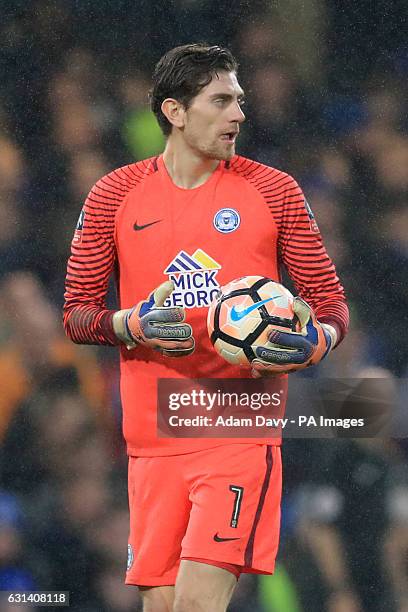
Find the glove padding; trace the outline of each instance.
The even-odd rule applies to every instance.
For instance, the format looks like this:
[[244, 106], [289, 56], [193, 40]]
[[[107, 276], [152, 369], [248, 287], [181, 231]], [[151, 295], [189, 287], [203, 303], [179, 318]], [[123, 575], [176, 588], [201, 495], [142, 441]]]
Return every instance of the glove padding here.
[[194, 351], [195, 344], [191, 326], [185, 322], [185, 310], [181, 307], [164, 307], [163, 305], [174, 289], [174, 282], [166, 281], [151, 293], [146, 301], [139, 302], [136, 306], [127, 311], [118, 311], [124, 313], [123, 324], [125, 336], [123, 339], [128, 348], [133, 348], [137, 345], [144, 345], [160, 352], [164, 355], [178, 357], [189, 355]]
[[295, 297], [293, 306], [295, 314], [299, 320], [301, 332], [286, 332], [272, 327], [268, 339], [272, 346], [257, 347], [255, 352], [257, 356], [251, 363], [253, 377], [257, 378], [270, 375], [277, 375], [300, 370], [317, 363], [327, 356], [336, 341], [336, 332], [331, 326], [319, 322], [310, 306], [301, 297]]

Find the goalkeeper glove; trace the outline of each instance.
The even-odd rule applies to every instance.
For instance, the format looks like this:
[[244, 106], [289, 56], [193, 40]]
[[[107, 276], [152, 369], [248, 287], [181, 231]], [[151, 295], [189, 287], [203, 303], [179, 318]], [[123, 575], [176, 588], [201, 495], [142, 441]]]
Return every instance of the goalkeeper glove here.
[[256, 352], [257, 357], [251, 363], [253, 377], [258, 378], [262, 376], [277, 375], [300, 370], [312, 365], [316, 364], [326, 357], [337, 341], [337, 332], [331, 325], [319, 322], [310, 306], [301, 297], [295, 297], [293, 306], [295, 314], [299, 320], [301, 332], [286, 332], [272, 327], [268, 339], [272, 346], [257, 347]]
[[174, 289], [174, 282], [166, 281], [153, 291], [146, 301], [141, 301], [134, 308], [117, 311], [113, 316], [113, 325], [116, 336], [130, 349], [134, 348], [139, 345], [143, 345], [158, 351], [167, 356], [185, 356], [193, 353], [195, 345], [191, 326], [184, 323], [185, 315], [184, 307], [164, 307], [163, 305]]

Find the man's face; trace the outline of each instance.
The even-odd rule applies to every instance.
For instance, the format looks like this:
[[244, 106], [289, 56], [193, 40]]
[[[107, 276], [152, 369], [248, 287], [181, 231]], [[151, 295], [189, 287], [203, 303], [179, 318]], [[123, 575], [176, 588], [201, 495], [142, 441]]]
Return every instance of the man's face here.
[[222, 71], [215, 75], [210, 82], [191, 102], [189, 107], [186, 111], [183, 132], [183, 136], [187, 145], [202, 157], [209, 159], [230, 160], [235, 153], [235, 143], [239, 130], [239, 124], [246, 120], [241, 108], [243, 101], [243, 91], [239, 84], [235, 73]]

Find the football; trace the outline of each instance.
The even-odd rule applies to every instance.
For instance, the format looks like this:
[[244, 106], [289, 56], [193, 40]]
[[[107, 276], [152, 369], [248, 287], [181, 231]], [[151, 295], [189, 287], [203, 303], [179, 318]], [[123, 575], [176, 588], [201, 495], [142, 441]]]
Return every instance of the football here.
[[247, 276], [232, 281], [220, 288], [219, 292], [209, 307], [207, 319], [207, 328], [211, 342], [218, 354], [231, 364], [238, 365], [248, 365], [256, 356], [255, 349], [259, 346], [272, 346], [268, 341], [269, 328], [270, 324], [285, 331], [299, 331], [299, 321], [293, 310], [293, 296], [289, 290], [279, 283], [265, 277], [257, 276]]

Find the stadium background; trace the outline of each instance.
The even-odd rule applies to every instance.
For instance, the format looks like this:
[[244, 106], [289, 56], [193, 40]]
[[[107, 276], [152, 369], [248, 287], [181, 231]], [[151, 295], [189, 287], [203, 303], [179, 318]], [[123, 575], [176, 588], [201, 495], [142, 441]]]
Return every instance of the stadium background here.
[[[228, 45], [240, 59], [240, 81], [247, 92], [246, 120], [238, 152], [292, 173], [301, 184], [316, 215], [328, 249], [346, 286], [352, 317], [350, 336], [316, 375], [373, 377], [395, 400], [404, 418], [408, 356], [406, 322], [408, 307], [408, 150], [407, 121], [408, 45], [406, 35], [406, 3], [402, 0], [333, 0], [283, 1], [173, 0], [168, 2], [88, 0], [1, 0], [0, 73], [0, 589], [70, 590], [73, 609], [84, 612], [129, 612], [137, 609], [138, 592], [122, 585], [126, 556], [127, 528], [126, 461], [121, 439], [116, 350], [72, 346], [64, 337], [61, 325], [64, 272], [71, 238], [83, 200], [93, 182], [111, 169], [158, 152], [164, 143], [146, 106], [150, 69], [167, 48], [193, 40]], [[289, 440], [284, 447], [285, 477], [282, 538], [277, 575], [273, 578], [242, 577], [230, 608], [231, 612], [366, 612], [408, 612], [408, 504], [407, 445], [404, 440]]]

